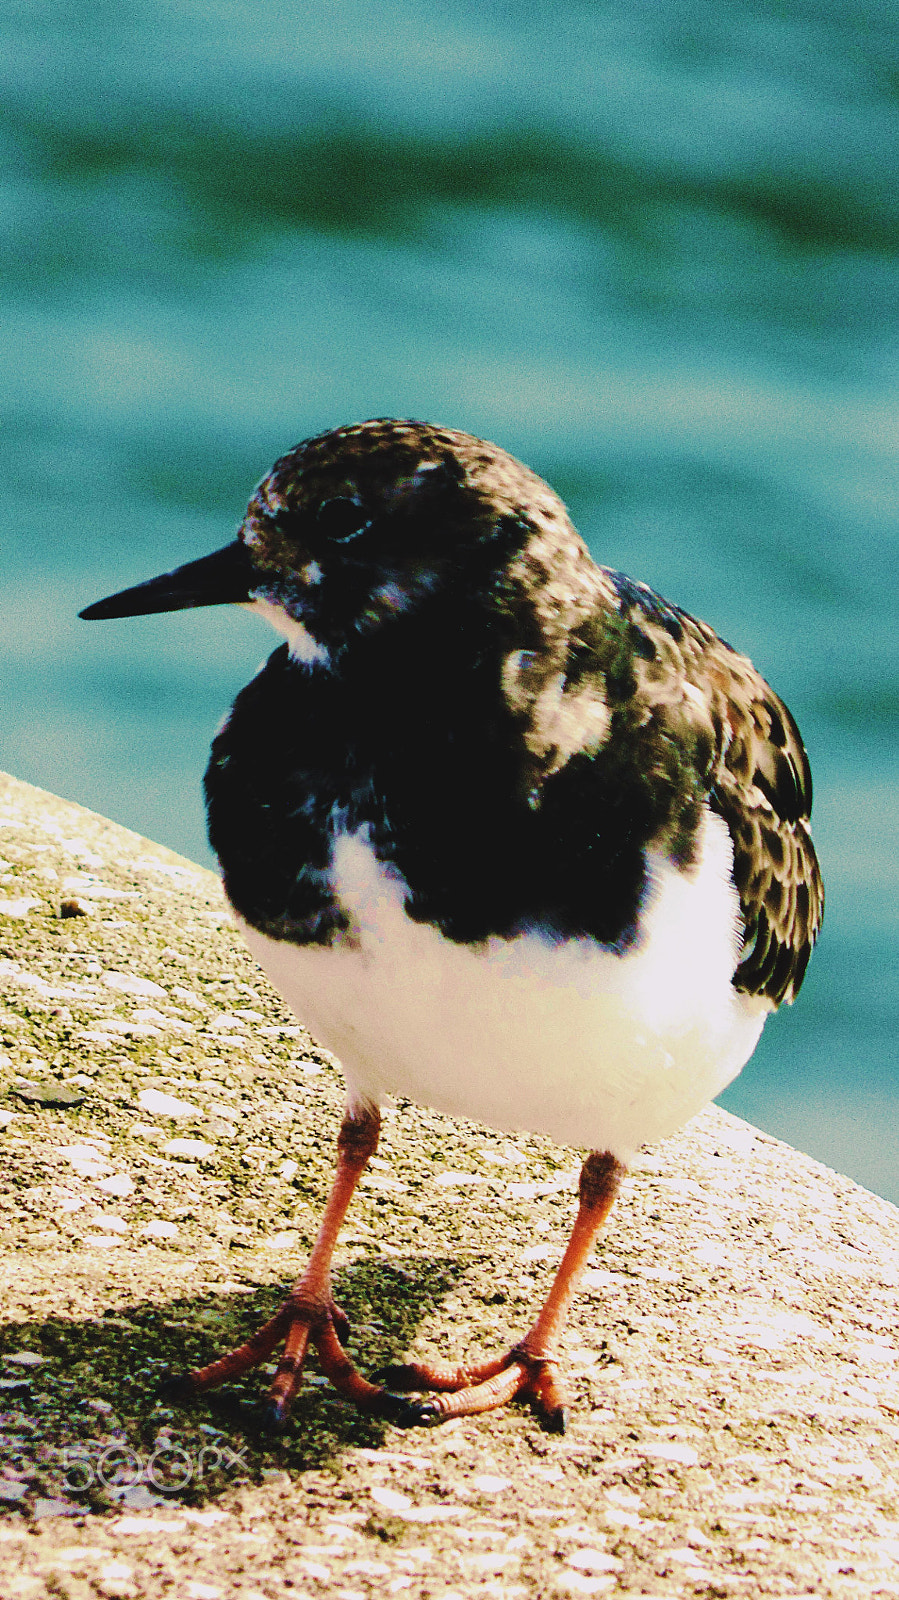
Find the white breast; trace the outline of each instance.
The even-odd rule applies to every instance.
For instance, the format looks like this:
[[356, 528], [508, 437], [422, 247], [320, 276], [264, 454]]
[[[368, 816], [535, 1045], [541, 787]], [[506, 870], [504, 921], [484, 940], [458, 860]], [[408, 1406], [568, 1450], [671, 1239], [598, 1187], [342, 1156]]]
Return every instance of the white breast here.
[[732, 849], [725, 823], [709, 811], [703, 821], [698, 864], [685, 873], [653, 853], [641, 938], [633, 951], [621, 957], [584, 938], [556, 944], [537, 932], [473, 947], [451, 943], [432, 927], [410, 921], [403, 910], [405, 887], [400, 876], [377, 861], [364, 833], [339, 837], [334, 850], [334, 877], [341, 902], [349, 909], [359, 934], [356, 946], [300, 947], [269, 938], [240, 923], [252, 953], [300, 1019], [341, 1061], [351, 1090], [379, 1103], [391, 1091], [450, 1114], [463, 1115], [502, 1130], [541, 1132], [564, 1144], [609, 1150], [625, 1162], [639, 1145], [671, 1133], [725, 1087], [744, 1065], [757, 1043], [769, 1004], [738, 994], [731, 985], [742, 934], [737, 897], [731, 881]]

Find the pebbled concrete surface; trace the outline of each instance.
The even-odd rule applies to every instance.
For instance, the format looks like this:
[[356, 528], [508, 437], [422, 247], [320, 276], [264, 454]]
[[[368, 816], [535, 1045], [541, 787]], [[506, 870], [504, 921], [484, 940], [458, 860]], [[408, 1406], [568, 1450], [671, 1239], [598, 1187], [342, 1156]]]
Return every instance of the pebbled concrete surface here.
[[[550, 1438], [520, 1408], [412, 1434], [355, 1416], [311, 1372], [289, 1432], [273, 1445], [254, 1430], [261, 1373], [224, 1398], [182, 1407], [159, 1396], [159, 1377], [241, 1340], [277, 1305], [302, 1263], [328, 1183], [342, 1099], [340, 1074], [272, 994], [233, 933], [213, 875], [72, 804], [0, 776], [0, 1356], [0, 1594], [5, 1598], [172, 1597], [177, 1600], [395, 1596], [441, 1600], [567, 1595], [840, 1597], [899, 1595], [899, 1235], [896, 1208], [716, 1108], [642, 1159], [626, 1186], [573, 1312], [565, 1342], [575, 1401], [569, 1434]], [[401, 1103], [386, 1120], [381, 1150], [352, 1210], [339, 1253], [338, 1294], [353, 1320], [352, 1351], [363, 1371], [408, 1353], [485, 1354], [520, 1337], [541, 1299], [573, 1218], [578, 1156], [539, 1139], [506, 1137]]]

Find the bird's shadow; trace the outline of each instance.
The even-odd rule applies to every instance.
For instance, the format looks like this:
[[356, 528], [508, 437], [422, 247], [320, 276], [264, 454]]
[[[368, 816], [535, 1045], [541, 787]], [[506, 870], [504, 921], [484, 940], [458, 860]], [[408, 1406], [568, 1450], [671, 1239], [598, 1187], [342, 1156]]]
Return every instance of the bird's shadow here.
[[[165, 1377], [206, 1363], [246, 1340], [281, 1304], [290, 1285], [246, 1286], [240, 1290], [187, 1296], [161, 1304], [143, 1300], [90, 1319], [47, 1318], [8, 1324], [0, 1330], [0, 1356], [6, 1356], [5, 1390], [0, 1391], [0, 1471], [28, 1486], [21, 1510], [36, 1496], [61, 1498], [90, 1510], [141, 1508], [157, 1496], [199, 1506], [240, 1482], [258, 1481], [274, 1469], [302, 1472], [334, 1466], [348, 1447], [379, 1447], [390, 1425], [383, 1419], [360, 1414], [319, 1377], [313, 1354], [287, 1430], [273, 1438], [261, 1429], [261, 1413], [271, 1369], [254, 1369], [236, 1386], [183, 1402], [165, 1397]], [[335, 1296], [350, 1320], [349, 1353], [363, 1374], [403, 1357], [421, 1324], [455, 1286], [466, 1267], [459, 1260], [409, 1257], [388, 1260], [374, 1256], [357, 1261], [335, 1275]], [[13, 1365], [10, 1355], [30, 1351], [33, 1365]]]

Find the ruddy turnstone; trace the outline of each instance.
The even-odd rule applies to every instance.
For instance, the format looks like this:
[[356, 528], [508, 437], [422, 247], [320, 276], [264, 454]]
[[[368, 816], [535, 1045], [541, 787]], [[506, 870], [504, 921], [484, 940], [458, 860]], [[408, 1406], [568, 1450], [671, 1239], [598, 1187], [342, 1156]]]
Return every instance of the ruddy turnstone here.
[[[467, 434], [412, 421], [379, 419], [326, 432], [291, 449], [259, 484], [235, 541], [218, 552], [86, 608], [84, 618], [108, 618], [228, 602], [263, 615], [287, 639], [241, 694], [213, 744], [206, 780], [209, 832], [232, 907], [250, 950], [297, 1015], [343, 1063], [348, 1092], [333, 1186], [308, 1265], [282, 1308], [249, 1342], [182, 1381], [191, 1392], [212, 1388], [283, 1350], [267, 1403], [273, 1427], [287, 1420], [310, 1341], [334, 1387], [358, 1406], [408, 1426], [486, 1410], [520, 1395], [554, 1428], [564, 1427], [567, 1400], [557, 1364], [560, 1330], [583, 1266], [637, 1146], [670, 1134], [728, 1084], [752, 1054], [768, 1013], [796, 996], [822, 916], [823, 887], [809, 832], [812, 778], [793, 717], [749, 662], [704, 624], [619, 572], [596, 565], [553, 490], [504, 451]], [[480, 1366], [408, 1364], [367, 1382], [341, 1346], [347, 1321], [332, 1297], [330, 1266], [335, 1240], [362, 1171], [378, 1145], [379, 1109], [388, 1091], [510, 1131], [533, 1131], [591, 1150], [583, 1165], [574, 1231], [544, 1306], [519, 1345]]]

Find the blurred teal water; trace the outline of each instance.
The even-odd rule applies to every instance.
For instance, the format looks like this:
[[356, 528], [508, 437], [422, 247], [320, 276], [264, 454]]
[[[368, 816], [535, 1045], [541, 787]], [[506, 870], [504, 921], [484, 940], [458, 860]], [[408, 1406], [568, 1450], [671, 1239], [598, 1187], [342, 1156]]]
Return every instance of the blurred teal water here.
[[829, 893], [826, 931], [798, 1007], [777, 1019], [725, 1104], [899, 1201], [899, 1085], [895, 1041], [899, 972], [896, 763], [899, 261], [899, 35], [893, 3], [555, 4], [341, 0], [330, 6], [227, 0], [13, 6], [0, 21], [0, 289], [3, 674], [0, 765], [206, 860], [199, 785], [211, 730], [273, 641], [253, 620], [224, 610], [86, 628], [74, 616], [85, 602], [226, 542], [257, 478], [296, 439], [338, 422], [382, 414], [421, 416], [489, 436], [529, 461], [562, 491], [597, 557], [650, 582], [747, 651], [792, 706], [807, 739], [816, 779], [816, 831]]

